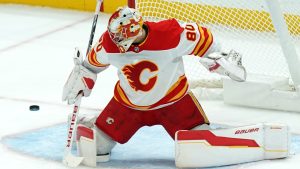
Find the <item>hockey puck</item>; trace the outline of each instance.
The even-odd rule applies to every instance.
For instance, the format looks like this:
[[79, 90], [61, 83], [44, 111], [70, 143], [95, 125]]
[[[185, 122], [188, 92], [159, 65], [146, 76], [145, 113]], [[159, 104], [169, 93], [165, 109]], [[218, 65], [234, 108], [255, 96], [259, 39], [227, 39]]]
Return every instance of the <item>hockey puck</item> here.
[[30, 111], [38, 111], [39, 110], [39, 106], [37, 105], [32, 105], [29, 107]]

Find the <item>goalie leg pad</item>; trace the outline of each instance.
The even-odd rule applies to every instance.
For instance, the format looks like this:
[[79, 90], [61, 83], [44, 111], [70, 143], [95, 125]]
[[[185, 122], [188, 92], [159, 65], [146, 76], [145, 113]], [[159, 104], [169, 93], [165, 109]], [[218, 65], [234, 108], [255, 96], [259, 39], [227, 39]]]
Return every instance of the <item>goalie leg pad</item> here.
[[84, 157], [83, 164], [87, 166], [96, 167], [96, 163], [99, 162], [106, 162], [110, 160], [110, 153], [111, 149], [115, 146], [116, 143], [109, 138], [102, 132], [97, 128], [90, 128], [81, 124], [79, 124], [77, 128], [77, 135], [76, 139], [77, 147], [77, 151], [79, 156]]
[[77, 136], [76, 140], [77, 146], [77, 151], [79, 156], [84, 157], [83, 164], [87, 166], [96, 167], [96, 154], [97, 156], [96, 147], [96, 143], [95, 130], [89, 128], [83, 125], [78, 125], [77, 130]]
[[291, 138], [288, 126], [287, 125], [279, 124], [265, 123], [264, 126], [264, 159], [269, 159], [284, 158], [288, 156], [289, 154], [289, 150]]
[[283, 158], [289, 156], [289, 145], [290, 139], [287, 126], [282, 124], [270, 124], [259, 124], [234, 128], [211, 130], [193, 130], [187, 131], [181, 130], [176, 133], [175, 144], [175, 162], [177, 167], [208, 167], [228, 165], [267, 159]]

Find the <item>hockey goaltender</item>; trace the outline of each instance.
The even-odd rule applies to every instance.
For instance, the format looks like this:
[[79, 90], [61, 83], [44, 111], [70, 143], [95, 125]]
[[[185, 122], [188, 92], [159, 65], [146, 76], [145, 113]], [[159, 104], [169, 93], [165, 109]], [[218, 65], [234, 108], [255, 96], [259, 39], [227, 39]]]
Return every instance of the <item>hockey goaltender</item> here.
[[242, 55], [233, 50], [226, 52], [221, 50], [221, 45], [208, 29], [196, 23], [180, 23], [175, 19], [170, 19], [157, 22], [144, 22], [142, 17], [137, 10], [127, 7], [118, 9], [110, 18], [107, 29], [90, 51], [84, 61], [80, 51], [76, 50], [75, 65], [64, 87], [63, 94], [63, 100], [73, 105], [81, 94], [85, 97], [89, 96], [97, 78], [97, 74], [104, 70], [111, 65], [117, 67], [119, 80], [115, 87], [114, 96], [99, 116], [85, 117], [80, 120], [76, 131], [77, 148], [79, 156], [83, 157], [83, 164], [89, 166], [96, 166], [96, 162], [104, 162], [110, 160], [110, 152], [117, 142], [123, 144], [127, 142], [139, 128], [145, 126], [162, 125], [168, 133], [175, 141], [175, 161], [177, 167], [206, 167], [227, 165], [266, 159], [286, 158], [289, 153], [289, 136], [288, 127], [283, 124], [257, 124], [246, 126], [213, 130], [201, 106], [195, 97], [189, 90], [188, 82], [185, 75], [182, 56], [187, 55], [193, 55], [190, 57], [200, 57], [200, 61], [210, 72], [214, 72], [227, 76], [236, 81], [242, 82], [246, 80], [246, 71], [242, 63]]

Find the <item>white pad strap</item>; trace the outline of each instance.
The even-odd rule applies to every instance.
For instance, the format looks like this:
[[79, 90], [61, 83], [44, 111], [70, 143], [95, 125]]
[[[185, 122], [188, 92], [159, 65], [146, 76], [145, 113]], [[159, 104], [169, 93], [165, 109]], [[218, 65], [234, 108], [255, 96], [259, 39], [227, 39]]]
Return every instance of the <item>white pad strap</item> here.
[[208, 167], [228, 165], [267, 159], [283, 158], [289, 155], [289, 138], [288, 126], [281, 124], [273, 124], [259, 124], [234, 128], [211, 130], [202, 130], [180, 131], [176, 132], [175, 145], [175, 161], [177, 167]]

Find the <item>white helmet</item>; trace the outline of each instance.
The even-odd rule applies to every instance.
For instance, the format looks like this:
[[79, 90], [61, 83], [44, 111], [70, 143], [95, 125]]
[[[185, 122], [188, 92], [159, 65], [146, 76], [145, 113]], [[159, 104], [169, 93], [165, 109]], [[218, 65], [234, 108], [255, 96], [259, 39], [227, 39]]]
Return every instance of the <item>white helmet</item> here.
[[127, 51], [136, 38], [142, 34], [142, 29], [143, 21], [142, 17], [138, 11], [132, 8], [126, 7], [118, 9], [116, 12], [115, 11], [112, 15], [109, 20], [108, 26], [108, 30], [110, 37], [114, 43], [118, 46], [119, 50], [123, 53]]

